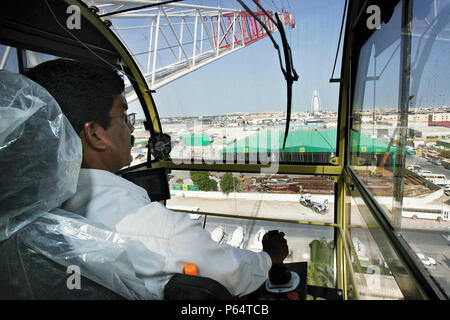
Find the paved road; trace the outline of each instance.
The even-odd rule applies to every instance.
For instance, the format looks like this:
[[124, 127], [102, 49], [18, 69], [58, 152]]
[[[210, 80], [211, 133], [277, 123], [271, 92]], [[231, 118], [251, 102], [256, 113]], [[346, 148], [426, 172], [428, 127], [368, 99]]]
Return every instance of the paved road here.
[[450, 170], [446, 169], [442, 166], [440, 165], [436, 165], [432, 163], [427, 161], [425, 158], [416, 156], [414, 155], [408, 155], [407, 158], [407, 165], [411, 165], [414, 164], [422, 166], [422, 170], [428, 170], [436, 174], [444, 174], [448, 179], [450, 176]]
[[429, 232], [409, 230], [401, 233], [411, 247], [416, 253], [421, 253], [436, 260], [437, 265], [429, 268], [427, 268], [433, 278], [439, 283], [446, 293], [449, 298], [450, 296], [450, 250], [449, 243], [440, 232]]

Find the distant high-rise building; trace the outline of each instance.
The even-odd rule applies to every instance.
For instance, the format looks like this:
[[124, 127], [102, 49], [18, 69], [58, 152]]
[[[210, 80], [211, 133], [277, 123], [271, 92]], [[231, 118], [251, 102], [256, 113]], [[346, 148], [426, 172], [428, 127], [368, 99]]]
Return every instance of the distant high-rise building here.
[[316, 114], [319, 113], [320, 109], [320, 98], [317, 89], [315, 89], [312, 97], [311, 108], [311, 112], [312, 114]]

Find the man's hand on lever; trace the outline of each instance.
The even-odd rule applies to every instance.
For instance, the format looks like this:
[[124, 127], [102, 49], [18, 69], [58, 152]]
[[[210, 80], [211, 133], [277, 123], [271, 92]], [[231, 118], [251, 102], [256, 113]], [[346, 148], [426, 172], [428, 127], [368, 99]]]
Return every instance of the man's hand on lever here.
[[288, 250], [287, 241], [284, 237], [285, 234], [282, 232], [278, 232], [278, 230], [270, 231], [264, 235], [262, 242], [263, 247], [263, 251], [267, 252], [270, 256], [272, 260], [272, 264], [282, 263], [285, 258], [286, 258], [288, 254]]

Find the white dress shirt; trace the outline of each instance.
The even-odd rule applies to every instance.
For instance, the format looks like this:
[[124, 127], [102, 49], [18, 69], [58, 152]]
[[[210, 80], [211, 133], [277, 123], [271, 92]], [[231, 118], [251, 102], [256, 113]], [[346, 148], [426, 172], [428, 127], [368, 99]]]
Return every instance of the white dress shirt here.
[[157, 297], [163, 300], [163, 291], [165, 285], [173, 274], [183, 272], [184, 265], [191, 262], [197, 266], [199, 275], [214, 279], [226, 287], [232, 295], [239, 296], [251, 293], [260, 287], [268, 277], [268, 272], [272, 264], [270, 256], [264, 251], [258, 253], [247, 250], [237, 249], [225, 244], [219, 244], [212, 240], [209, 232], [201, 227], [201, 222], [192, 220], [188, 214], [171, 211], [158, 202], [150, 202], [146, 190], [108, 171], [82, 168], [80, 172], [76, 194], [62, 205], [62, 209], [79, 214], [94, 222], [101, 223], [121, 234], [132, 239], [141, 241], [150, 251], [142, 253], [127, 252], [138, 277], [144, 280], [147, 289]]

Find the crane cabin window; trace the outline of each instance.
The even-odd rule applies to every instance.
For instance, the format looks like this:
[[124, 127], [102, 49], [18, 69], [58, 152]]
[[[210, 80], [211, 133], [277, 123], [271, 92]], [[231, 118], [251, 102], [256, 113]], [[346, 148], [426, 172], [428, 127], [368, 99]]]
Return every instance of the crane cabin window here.
[[170, 198], [166, 203], [167, 208], [189, 214], [191, 219], [199, 221], [211, 234], [212, 239], [220, 243], [227, 243], [233, 246], [254, 251], [262, 251], [261, 238], [268, 230], [279, 230], [284, 232], [289, 245], [289, 254], [285, 262], [308, 262], [308, 284], [334, 288], [336, 279], [334, 270], [336, 265], [335, 253], [336, 249], [335, 235], [336, 229], [334, 222], [335, 216], [335, 198], [334, 194], [335, 184], [327, 176], [268, 174], [228, 172], [172, 170], [169, 176]]
[[[340, 73], [340, 53], [334, 65], [345, 1], [266, 1], [260, 3], [274, 20], [277, 12], [283, 25], [292, 55], [292, 65], [300, 77], [293, 83], [289, 132], [284, 145], [287, 116], [287, 85], [280, 66], [279, 57], [269, 34], [280, 48], [280, 57], [284, 60], [283, 46], [279, 30], [251, 0], [246, 2], [253, 14], [248, 13], [236, 0], [206, 1], [187, 1], [105, 16], [112, 24], [111, 28], [132, 53], [150, 88], [157, 107], [163, 133], [171, 135], [172, 147], [170, 158], [176, 163], [230, 163], [265, 164], [275, 161], [282, 163], [330, 164], [330, 159], [336, 156], [339, 85], [329, 81], [333, 68], [336, 78]], [[118, 6], [110, 5], [99, 5], [100, 15], [114, 12]], [[136, 107], [136, 120], [145, 118], [143, 112]], [[256, 15], [265, 24], [264, 28], [252, 15]]]
[[390, 18], [385, 20], [362, 46], [359, 52], [358, 69], [354, 89], [349, 147], [350, 168], [371, 197], [375, 200], [384, 215], [394, 229], [398, 230], [416, 256], [416, 262], [424, 267], [447, 297], [450, 291], [448, 260], [450, 256], [448, 247], [449, 209], [449, 186], [447, 182], [449, 176], [450, 146], [447, 141], [450, 134], [450, 95], [450, 68], [447, 62], [450, 57], [450, 1], [400, 1], [395, 7]]
[[[0, 70], [6, 70], [18, 73], [20, 72], [19, 56], [20, 56], [22, 67], [25, 70], [36, 66], [47, 61], [60, 58], [61, 57], [30, 50], [18, 50], [17, 48], [3, 45], [0, 45]], [[150, 135], [150, 131], [145, 128], [144, 123], [144, 118], [142, 115], [140, 118], [135, 120], [133, 136], [135, 137], [131, 152], [133, 159], [129, 166], [136, 166], [144, 164], [147, 162], [147, 146]], [[139, 100], [130, 80], [131, 75], [126, 73], [125, 71], [111, 65], [106, 62], [99, 59], [98, 63], [102, 64], [106, 67], [111, 67], [116, 69], [119, 74], [121, 74], [125, 84], [125, 94], [129, 108], [128, 114], [132, 114], [136, 115], [136, 111], [131, 110], [138, 110], [139, 114], [143, 115], [143, 110], [141, 102]], [[127, 169], [128, 167], [122, 169]]]
[[[337, 157], [339, 82], [330, 82], [330, 77], [339, 78], [342, 45], [338, 46], [346, 1], [259, 1], [274, 20], [276, 12], [280, 17], [292, 55], [292, 66], [300, 78], [292, 84], [289, 130], [284, 146], [288, 111], [288, 87], [280, 65], [280, 53], [283, 68], [287, 69], [280, 31], [252, 1], [244, 1], [250, 8], [250, 14], [235, 0], [206, 1], [200, 0], [188, 0], [116, 14], [124, 8], [113, 4], [99, 5], [99, 16], [112, 13], [104, 18], [112, 23], [111, 29], [130, 51], [151, 90], [160, 121], [160, 130], [171, 137], [169, 184], [171, 198], [165, 203], [169, 209], [187, 212], [194, 219], [199, 219], [216, 239], [251, 250], [258, 250], [260, 230], [286, 229], [291, 249], [289, 262], [307, 261], [313, 278], [308, 280], [308, 284], [335, 287], [336, 249], [335, 236], [336, 232], [335, 183], [327, 176], [278, 173], [279, 164], [333, 165], [330, 160]], [[131, 95], [127, 95], [129, 110], [136, 113], [135, 144], [133, 151], [138, 152], [132, 165], [155, 160], [152, 154], [146, 154], [146, 143], [151, 136], [143, 123], [145, 116], [139, 105], [134, 106]], [[265, 26], [258, 23], [252, 14], [260, 18]], [[279, 54], [268, 34], [280, 48]], [[229, 165], [227, 172], [217, 171]]]
[[0, 70], [7, 70], [9, 71], [18, 73], [19, 71], [17, 60], [17, 53], [16, 48], [10, 46], [0, 45], [0, 53], [1, 59], [0, 66]]

